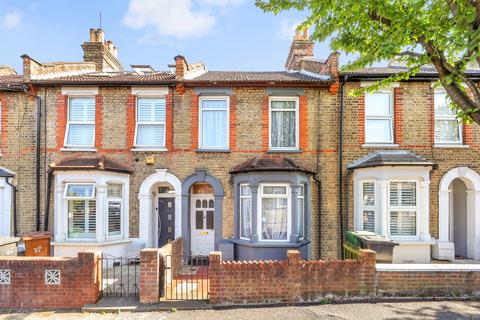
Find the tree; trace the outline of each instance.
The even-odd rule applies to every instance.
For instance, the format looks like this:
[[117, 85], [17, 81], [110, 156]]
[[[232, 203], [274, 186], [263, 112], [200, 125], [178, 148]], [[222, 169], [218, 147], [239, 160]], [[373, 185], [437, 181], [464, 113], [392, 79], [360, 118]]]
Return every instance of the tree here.
[[375, 63], [395, 58], [404, 60], [409, 70], [402, 72], [374, 84], [369, 90], [374, 90], [391, 82], [407, 79], [419, 72], [421, 67], [432, 66], [438, 71], [439, 84], [444, 87], [450, 98], [452, 107], [458, 111], [458, 115], [467, 122], [473, 120], [480, 125], [480, 91], [474, 80], [474, 75], [469, 69], [480, 64], [480, 0], [267, 0], [256, 0], [256, 5], [265, 11], [277, 14], [283, 11], [294, 9], [309, 13], [299, 28], [309, 28], [313, 31], [311, 36], [312, 40], [324, 41], [329, 39], [331, 48], [350, 54], [355, 54], [359, 57], [345, 65], [342, 70], [353, 70], [369, 66]]

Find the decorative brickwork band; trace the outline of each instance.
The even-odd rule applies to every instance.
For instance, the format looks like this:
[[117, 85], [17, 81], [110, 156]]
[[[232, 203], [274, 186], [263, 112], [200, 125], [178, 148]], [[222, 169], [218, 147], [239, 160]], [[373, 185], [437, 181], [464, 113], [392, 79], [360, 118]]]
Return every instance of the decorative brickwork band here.
[[165, 144], [166, 148], [169, 152], [173, 150], [173, 137], [174, 133], [173, 128], [173, 94], [169, 93], [166, 97], [166, 135], [165, 140], [166, 138]]
[[430, 143], [432, 146], [435, 142], [435, 120], [434, 99], [434, 90], [433, 88], [429, 88], [427, 95], [427, 99], [428, 109], [430, 117], [430, 124], [429, 131]]
[[8, 104], [6, 96], [4, 94], [0, 94], [1, 112], [1, 148], [2, 152], [6, 152], [7, 150], [6, 151], [8, 144], [8, 116], [9, 118], [8, 111]]
[[358, 97], [358, 144], [362, 146], [365, 142], [365, 95], [362, 95]]
[[199, 117], [198, 119], [199, 109], [199, 96], [193, 93], [191, 95], [191, 148], [194, 150], [198, 149], [198, 125]]
[[230, 95], [229, 118], [229, 134], [230, 132], [229, 139], [229, 144], [231, 152], [236, 150], [236, 98], [234, 95]]
[[403, 144], [403, 113], [404, 105], [403, 92], [403, 88], [399, 87], [394, 89], [394, 143], [401, 145]]
[[473, 126], [477, 124], [464, 124], [463, 129], [463, 144], [470, 146], [473, 146], [474, 144]]
[[58, 94], [57, 97], [57, 124], [56, 126], [58, 131], [57, 132], [57, 149], [61, 149], [64, 145], [66, 128], [67, 123], [68, 109], [68, 98], [66, 95]]
[[95, 98], [95, 147], [98, 149], [102, 149], [103, 145], [103, 99], [101, 95], [97, 95]]
[[261, 116], [262, 138], [262, 148], [264, 151], [268, 151], [269, 147], [269, 97], [266, 95], [262, 97], [262, 104], [261, 108], [262, 112]]
[[136, 118], [136, 99], [135, 95], [131, 94], [127, 95], [126, 118], [126, 149], [130, 149], [134, 147], [135, 132]]
[[308, 148], [308, 100], [307, 96], [300, 96], [299, 101], [299, 146], [301, 150], [307, 150]]

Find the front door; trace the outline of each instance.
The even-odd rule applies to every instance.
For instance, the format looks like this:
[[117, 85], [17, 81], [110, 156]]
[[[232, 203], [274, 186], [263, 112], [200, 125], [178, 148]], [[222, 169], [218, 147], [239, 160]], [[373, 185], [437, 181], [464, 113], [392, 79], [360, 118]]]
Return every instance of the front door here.
[[192, 255], [201, 256], [207, 256], [210, 252], [214, 251], [214, 216], [215, 212], [214, 207], [214, 199], [212, 195], [196, 195], [192, 197], [191, 220], [191, 245]]
[[175, 240], [175, 198], [158, 198], [158, 247], [162, 247], [169, 242]]

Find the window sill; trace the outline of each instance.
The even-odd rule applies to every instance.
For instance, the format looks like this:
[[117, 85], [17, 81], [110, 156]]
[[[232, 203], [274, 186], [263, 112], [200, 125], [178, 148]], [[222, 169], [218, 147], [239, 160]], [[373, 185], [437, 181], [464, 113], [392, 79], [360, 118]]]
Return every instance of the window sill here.
[[98, 242], [95, 240], [89, 240], [81, 241], [69, 239], [68, 239], [63, 242], [51, 242], [52, 247], [53, 246], [85, 246], [92, 247], [92, 246], [96, 247], [121, 244], [126, 244], [132, 242], [132, 239], [107, 240], [103, 242]]
[[271, 149], [266, 152], [268, 153], [301, 153], [304, 151], [300, 149]]
[[132, 148], [131, 151], [134, 152], [165, 152], [169, 151], [165, 148], [142, 148], [138, 147], [140, 148]]
[[382, 143], [384, 144], [378, 143], [379, 144], [371, 143], [366, 143], [368, 144], [364, 144], [360, 147], [365, 148], [396, 148], [400, 146], [398, 144]]
[[457, 148], [462, 149], [466, 149], [471, 147], [469, 145], [459, 144], [434, 144], [433, 147], [436, 148], [450, 148], [455, 149]]
[[60, 151], [67, 152], [97, 152], [97, 149], [93, 148], [83, 148], [63, 147], [65, 148], [61, 148]]
[[263, 241], [255, 242], [250, 242], [249, 240], [241, 239], [230, 239], [231, 242], [236, 244], [241, 245], [248, 247], [267, 248], [272, 248], [276, 247], [283, 248], [298, 248], [306, 245], [310, 243], [310, 241], [306, 240], [301, 240], [297, 243], [288, 242], [288, 241], [283, 242], [279, 241], [261, 242]]
[[200, 153], [231, 153], [231, 150], [227, 149], [196, 149], [195, 152]]

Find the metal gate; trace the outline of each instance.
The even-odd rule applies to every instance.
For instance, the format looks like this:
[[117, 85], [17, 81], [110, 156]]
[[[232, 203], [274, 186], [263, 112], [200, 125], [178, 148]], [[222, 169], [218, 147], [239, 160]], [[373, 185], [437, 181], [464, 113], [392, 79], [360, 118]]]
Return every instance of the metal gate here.
[[102, 254], [102, 297], [132, 297], [139, 298], [140, 258], [129, 258], [117, 257], [106, 254]]
[[195, 256], [184, 254], [180, 255], [167, 255], [163, 256], [163, 275], [161, 281], [164, 285], [160, 285], [160, 295], [162, 300], [209, 300], [209, 294], [208, 261], [208, 256]]

